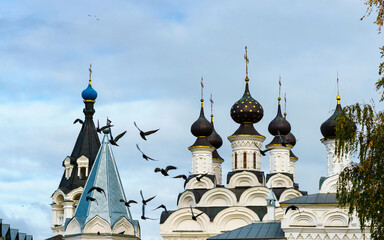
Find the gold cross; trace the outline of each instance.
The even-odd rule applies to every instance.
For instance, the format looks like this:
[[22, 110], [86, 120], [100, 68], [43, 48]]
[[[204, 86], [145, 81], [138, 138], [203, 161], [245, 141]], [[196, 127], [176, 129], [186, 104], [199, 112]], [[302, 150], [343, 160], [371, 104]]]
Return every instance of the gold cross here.
[[246, 62], [246, 77], [248, 77], [248, 66], [249, 60], [247, 56], [247, 46], [245, 46], [245, 51], [244, 58]]
[[204, 86], [203, 81], [203, 77], [201, 77], [201, 100], [203, 100], [203, 90]]
[[338, 72], [337, 73], [337, 94], [339, 97], [339, 85]]
[[213, 105], [214, 101], [213, 103], [212, 93], [210, 96], [211, 108], [211, 122], [213, 122], [213, 115], [214, 117], [213, 112]]
[[92, 68], [92, 64], [90, 64], [89, 71], [89, 84], [91, 84], [91, 80]]
[[279, 97], [280, 99], [281, 87], [281, 76], [279, 76]]

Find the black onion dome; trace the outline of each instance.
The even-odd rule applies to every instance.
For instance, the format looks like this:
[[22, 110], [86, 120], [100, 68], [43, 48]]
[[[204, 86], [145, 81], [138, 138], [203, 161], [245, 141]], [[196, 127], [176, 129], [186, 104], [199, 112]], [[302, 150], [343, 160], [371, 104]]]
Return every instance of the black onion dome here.
[[291, 145], [294, 146], [295, 146], [296, 142], [296, 139], [294, 135], [290, 132], [289, 134], [288, 132], [288, 134], [284, 136], [285, 142], [286, 142]]
[[210, 135], [212, 133], [213, 129], [211, 123], [206, 119], [204, 115], [204, 110], [202, 105], [199, 118], [192, 124], [191, 129], [192, 134], [196, 137], [206, 137]]
[[335, 138], [336, 136], [336, 123], [337, 119], [342, 111], [342, 108], [340, 102], [340, 96], [337, 96], [337, 105], [335, 110], [333, 114], [322, 124], [320, 128], [321, 132], [325, 139], [326, 138]]
[[249, 91], [248, 80], [248, 78], [246, 78], [246, 82], [245, 91], [241, 99], [238, 100], [232, 107], [230, 113], [232, 118], [235, 122], [240, 124], [243, 123], [256, 123], [258, 122], [262, 119], [263, 115], [263, 109], [261, 105], [253, 98], [252, 97]]
[[268, 131], [271, 132], [269, 133], [275, 136], [278, 135], [286, 135], [290, 132], [291, 128], [290, 123], [282, 116], [280, 102], [281, 99], [279, 97], [278, 102], [279, 102], [278, 106], [278, 110], [277, 115], [270, 123], [268, 127]]
[[217, 149], [221, 147], [223, 143], [222, 138], [220, 136], [215, 130], [213, 122], [211, 122], [212, 127], [213, 131], [212, 131], [211, 135], [208, 136], [208, 140], [212, 146], [216, 148]]

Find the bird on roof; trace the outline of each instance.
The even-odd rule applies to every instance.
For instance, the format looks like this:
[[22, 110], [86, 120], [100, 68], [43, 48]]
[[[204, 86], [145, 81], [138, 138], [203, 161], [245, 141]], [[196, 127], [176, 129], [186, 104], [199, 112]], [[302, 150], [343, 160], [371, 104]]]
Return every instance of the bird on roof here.
[[145, 140], [147, 140], [146, 137], [147, 136], [157, 132], [159, 129], [149, 131], [145, 132], [140, 129], [137, 125], [135, 121], [134, 123], [135, 127], [139, 130], [141, 138]]
[[125, 201], [124, 199], [121, 199], [118, 201], [123, 202], [124, 202], [125, 206], [130, 207], [130, 204], [133, 203], [138, 203], [134, 200]]
[[104, 189], [103, 189], [99, 187], [93, 186], [93, 188], [92, 186], [88, 192], [88, 194], [93, 191], [95, 190], [100, 193], [103, 193], [106, 199], [106, 195]]
[[176, 170], [177, 168], [177, 167], [170, 165], [165, 168], [165, 169], [157, 167], [158, 168], [155, 168], [154, 172], [160, 172], [165, 176], [169, 176], [168, 173], [169, 170]]
[[120, 138], [124, 136], [127, 131], [125, 131], [122, 133], [116, 136], [116, 138], [113, 138], [111, 131], [110, 132], [110, 141], [109, 141], [112, 145], [119, 146], [117, 143], [117, 142]]
[[84, 121], [78, 118], [72, 123], [75, 124], [78, 122], [81, 124], [85, 123], [84, 122]]
[[184, 190], [188, 181], [188, 179], [186, 175], [178, 175], [172, 178], [183, 178], [184, 180]]
[[156, 196], [156, 195], [152, 197], [145, 200], [143, 196], [142, 190], [140, 190], [140, 193], [142, 200], [143, 205], [146, 205], [147, 203], [148, 202], [155, 198]]
[[194, 213], [192, 207], [192, 205], [190, 205], [190, 209], [192, 214], [192, 220], [197, 221], [197, 217], [198, 217], [204, 213], [205, 212], [198, 213], [200, 214], [194, 215]]
[[88, 196], [86, 197], [86, 201], [95, 201], [98, 206], [98, 203], [96, 199], [92, 197]]
[[300, 215], [300, 211], [298, 207], [294, 205], [289, 205], [291, 206], [288, 206], [285, 212], [286, 215], [289, 210], [294, 210], [292, 211], [298, 210]]
[[141, 149], [139, 147], [137, 143], [136, 145], [137, 149], [142, 153], [142, 157], [147, 161], [150, 160], [155, 161], [159, 161], [152, 158], [147, 156], [147, 155], [143, 153]]

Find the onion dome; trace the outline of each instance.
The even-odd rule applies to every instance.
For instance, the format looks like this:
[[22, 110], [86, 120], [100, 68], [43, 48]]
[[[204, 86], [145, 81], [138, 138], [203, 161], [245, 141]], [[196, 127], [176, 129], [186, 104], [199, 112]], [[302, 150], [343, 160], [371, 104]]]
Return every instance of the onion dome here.
[[191, 129], [191, 133], [196, 137], [206, 137], [210, 135], [213, 131], [213, 125], [205, 118], [204, 114], [203, 103], [203, 99], [201, 102], [201, 109], [199, 118], [192, 124]]
[[320, 128], [321, 132], [325, 139], [330, 138], [335, 138], [336, 136], [336, 122], [338, 117], [342, 111], [342, 108], [340, 102], [341, 97], [337, 95], [336, 100], [337, 98], [337, 103], [336, 108], [333, 114], [322, 124]]
[[294, 146], [295, 146], [296, 142], [296, 139], [294, 135], [290, 132], [289, 134], [288, 132], [288, 134], [284, 136], [285, 142], [286, 142], [291, 145]]
[[213, 122], [213, 115], [211, 115], [211, 122], [213, 130], [210, 136], [208, 136], [208, 140], [210, 143], [215, 149], [212, 153], [212, 159], [216, 159], [223, 160], [223, 159], [219, 154], [217, 151], [217, 149], [221, 147], [223, 143], [222, 139], [218, 133], [215, 130]]
[[86, 101], [95, 101], [95, 100], [97, 97], [97, 92], [92, 88], [91, 84], [91, 80], [90, 79], [88, 87], [84, 90], [83, 90], [81, 95], [85, 102]]
[[290, 132], [291, 128], [290, 123], [282, 116], [280, 103], [281, 99], [279, 96], [278, 101], [278, 111], [276, 116], [270, 123], [268, 127], [268, 131], [271, 132], [269, 133], [275, 136], [280, 135], [286, 135]]
[[214, 125], [212, 120], [211, 122], [212, 128], [213, 130], [210, 136], [208, 136], [208, 139], [212, 146], [213, 146], [217, 149], [221, 147], [223, 143], [222, 138], [220, 136], [215, 130]]
[[235, 122], [240, 124], [243, 123], [256, 123], [260, 121], [262, 119], [263, 115], [263, 109], [261, 105], [253, 98], [252, 97], [249, 91], [249, 87], [248, 82], [249, 80], [247, 76], [245, 80], [246, 82], [245, 91], [241, 99], [238, 100], [232, 107], [230, 113], [232, 118]]

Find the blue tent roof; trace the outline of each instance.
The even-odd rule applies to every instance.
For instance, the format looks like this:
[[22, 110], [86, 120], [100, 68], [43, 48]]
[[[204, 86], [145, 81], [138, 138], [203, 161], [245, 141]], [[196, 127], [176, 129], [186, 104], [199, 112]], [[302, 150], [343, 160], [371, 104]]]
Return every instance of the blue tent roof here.
[[[82, 194], [77, 208], [76, 209], [74, 216], [80, 224], [82, 231], [85, 225], [97, 215], [107, 221], [112, 226], [123, 217], [127, 218], [136, 228], [137, 222], [132, 220], [130, 209], [118, 200], [122, 199], [126, 200], [125, 194], [122, 185], [113, 154], [109, 141], [108, 134], [105, 134], [100, 148]], [[89, 193], [88, 192], [93, 186], [102, 188], [105, 192], [105, 195], [95, 190]], [[89, 196], [96, 199], [96, 201], [86, 201], [86, 197]]]
[[2, 224], [2, 232], [1, 230], [2, 236], [1, 237], [5, 238], [7, 233], [8, 233], [9, 229], [10, 229], [10, 225], [8, 224]]
[[248, 225], [213, 237], [206, 239], [209, 240], [219, 239], [222, 240], [248, 240], [255, 239], [260, 240], [265, 239], [263, 240], [270, 239], [286, 239], [283, 231], [281, 228], [281, 222], [259, 222]]

